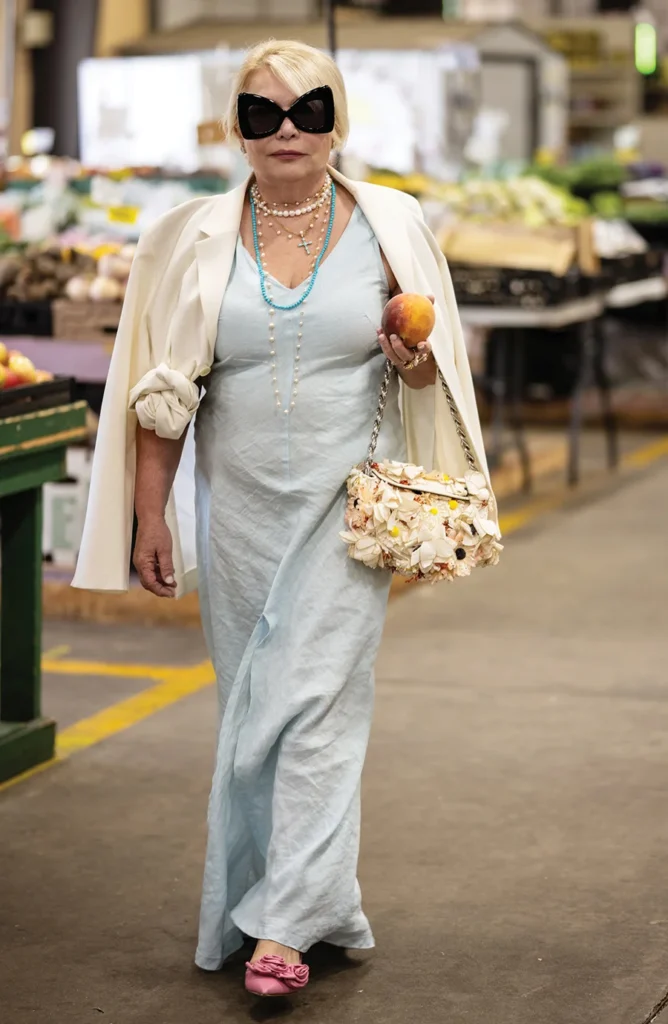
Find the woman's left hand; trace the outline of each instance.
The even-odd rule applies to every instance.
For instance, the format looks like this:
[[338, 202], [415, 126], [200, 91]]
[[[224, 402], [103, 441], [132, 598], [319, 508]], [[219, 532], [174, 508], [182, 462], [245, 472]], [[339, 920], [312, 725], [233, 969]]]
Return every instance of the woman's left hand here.
[[[420, 389], [435, 383], [436, 375], [436, 366], [429, 340], [419, 343], [416, 349], [407, 347], [398, 335], [386, 336], [382, 329], [378, 329], [377, 333], [379, 343], [386, 356], [396, 367], [405, 384], [411, 388]], [[407, 365], [415, 362], [416, 356], [420, 361], [410, 369]], [[434, 296], [427, 296], [434, 304]]]

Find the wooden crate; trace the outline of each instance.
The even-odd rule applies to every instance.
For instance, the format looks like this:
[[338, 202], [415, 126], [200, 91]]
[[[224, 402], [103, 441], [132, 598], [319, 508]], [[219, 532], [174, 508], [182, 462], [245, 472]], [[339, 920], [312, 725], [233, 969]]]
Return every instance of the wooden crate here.
[[53, 302], [53, 336], [64, 340], [101, 343], [106, 342], [113, 343], [120, 319], [122, 302], [75, 302], [65, 299], [60, 299]]

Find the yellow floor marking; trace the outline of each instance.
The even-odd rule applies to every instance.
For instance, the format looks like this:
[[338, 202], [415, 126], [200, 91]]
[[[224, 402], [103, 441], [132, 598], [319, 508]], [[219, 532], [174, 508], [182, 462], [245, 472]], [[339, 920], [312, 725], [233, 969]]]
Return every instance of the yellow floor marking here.
[[[70, 648], [64, 645], [46, 651], [42, 664], [43, 671], [57, 674], [119, 677], [157, 680], [155, 685], [63, 730], [57, 736], [57, 757], [1, 784], [1, 792], [60, 763], [73, 753], [94, 745], [117, 733], [127, 729], [158, 711], [212, 684], [216, 678], [210, 661], [187, 667], [123, 664], [88, 661], [66, 660], [61, 656], [69, 652]], [[562, 489], [555, 495], [534, 501], [519, 509], [501, 517], [500, 526], [505, 535], [515, 532], [540, 516], [561, 507], [574, 492], [569, 489]], [[623, 457], [620, 465], [630, 469], [642, 468], [668, 455], [668, 437], [650, 443]]]
[[[541, 516], [565, 506], [578, 491], [565, 485], [558, 492], [527, 504], [514, 511], [500, 517], [499, 524], [503, 535], [510, 535]], [[623, 456], [620, 460], [620, 469], [641, 469], [668, 456], [668, 438], [661, 438], [639, 448]], [[615, 479], [612, 475], [607, 479]]]
[[70, 653], [71, 649], [70, 645], [59, 645], [47, 650], [43, 653], [42, 660], [52, 660], [59, 659]]
[[507, 536], [520, 529], [529, 523], [543, 515], [555, 510], [562, 505], [568, 492], [560, 491], [557, 495], [547, 498], [531, 502], [514, 512], [499, 517], [499, 525], [503, 536]]
[[64, 761], [73, 753], [94, 745], [117, 733], [121, 732], [166, 707], [212, 684], [216, 680], [211, 662], [177, 668], [170, 666], [115, 665], [107, 663], [45, 660], [42, 666], [44, 671], [68, 675], [75, 674], [160, 679], [155, 685], [58, 732], [56, 757], [0, 784], [0, 794], [14, 785]]
[[63, 730], [57, 737], [57, 757], [61, 759], [75, 752], [98, 743], [112, 735], [123, 731], [160, 710], [212, 684], [215, 678], [212, 665], [207, 662], [185, 669], [167, 670], [167, 677], [161, 682], [149, 688]]
[[0, 794], [6, 790], [19, 783], [27, 780], [43, 772], [59, 763], [57, 757], [34, 767], [0, 784]]
[[185, 666], [180, 669], [174, 666], [158, 666], [147, 664], [118, 664], [103, 662], [56, 659], [51, 659], [45, 656], [42, 662], [42, 668], [44, 672], [58, 674], [96, 676], [108, 676], [120, 678], [130, 678], [162, 680], [176, 673], [192, 671], [192, 666]]
[[[531, 501], [512, 512], [500, 516], [499, 525], [504, 538], [525, 527], [542, 516], [566, 507], [577, 493], [577, 488], [570, 488], [565, 484], [555, 492], [542, 498]], [[647, 444], [627, 454], [620, 459], [620, 468], [632, 470], [644, 468], [668, 455], [668, 438], [663, 438]], [[391, 597], [397, 598], [406, 594], [417, 585], [394, 577]], [[614, 480], [612, 472], [607, 479]]]
[[646, 445], [626, 455], [622, 461], [624, 466], [632, 468], [637, 468], [646, 466], [663, 457], [668, 456], [668, 438], [663, 438]]

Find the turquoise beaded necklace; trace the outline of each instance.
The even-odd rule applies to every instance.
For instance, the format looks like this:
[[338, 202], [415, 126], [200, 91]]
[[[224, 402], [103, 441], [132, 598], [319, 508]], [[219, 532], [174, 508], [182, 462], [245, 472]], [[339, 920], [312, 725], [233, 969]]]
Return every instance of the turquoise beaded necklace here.
[[322, 249], [317, 258], [307, 286], [302, 296], [291, 304], [281, 305], [273, 301], [268, 293], [266, 283], [266, 276], [262, 261], [259, 242], [255, 201], [251, 195], [250, 200], [254, 247], [256, 262], [259, 274], [261, 291], [264, 302], [275, 310], [286, 311], [294, 310], [304, 303], [314, 288], [322, 261], [327, 251], [331, 237], [335, 217], [336, 197], [336, 187], [333, 180], [330, 187], [331, 199], [331, 207], [328, 227]]
[[[327, 251], [330, 242], [335, 216], [336, 190], [334, 182], [330, 181], [329, 193], [330, 201], [329, 221], [321, 250], [316, 258], [304, 292], [299, 299], [291, 303], [282, 305], [274, 301], [270, 282], [267, 278], [263, 261], [262, 247], [259, 238], [256, 204], [252, 189], [250, 196], [250, 203], [255, 255], [259, 277], [262, 297], [269, 310], [269, 354], [272, 360], [270, 364], [272, 386], [274, 395], [276, 410], [288, 416], [294, 410], [301, 376], [300, 366], [305, 304], [314, 287], [322, 261]], [[281, 398], [278, 374], [275, 327], [274, 321], [277, 312], [288, 312], [299, 308], [299, 319], [293, 363], [293, 372], [289, 396], [285, 405]]]

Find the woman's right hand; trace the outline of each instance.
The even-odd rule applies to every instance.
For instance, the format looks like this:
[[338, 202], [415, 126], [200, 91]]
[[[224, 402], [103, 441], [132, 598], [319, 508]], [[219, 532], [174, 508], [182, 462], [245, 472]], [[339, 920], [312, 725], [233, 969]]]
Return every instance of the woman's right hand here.
[[139, 576], [142, 586], [149, 591], [159, 597], [174, 598], [176, 590], [172, 554], [172, 536], [164, 517], [139, 519], [133, 558], [133, 564]]

